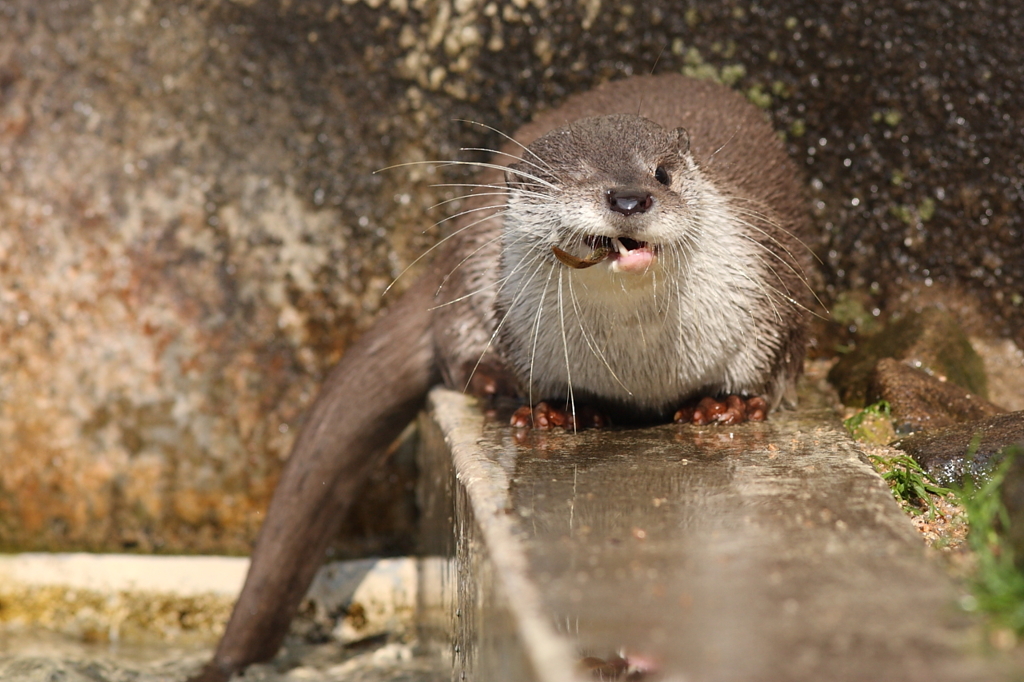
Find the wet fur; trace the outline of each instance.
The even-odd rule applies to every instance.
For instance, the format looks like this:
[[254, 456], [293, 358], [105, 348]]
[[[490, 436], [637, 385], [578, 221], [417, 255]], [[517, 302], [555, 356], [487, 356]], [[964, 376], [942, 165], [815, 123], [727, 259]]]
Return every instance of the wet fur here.
[[[215, 679], [276, 654], [294, 614], [358, 488], [388, 443], [421, 407], [429, 388], [439, 381], [460, 391], [517, 393], [531, 400], [550, 399], [600, 406], [617, 418], [638, 421], [664, 419], [685, 400], [705, 392], [763, 394], [775, 406], [801, 370], [805, 344], [804, 317], [810, 296], [803, 276], [810, 254], [797, 237], [806, 233], [807, 221], [797, 174], [763, 115], [730, 90], [677, 75], [616, 81], [574, 98], [523, 128], [482, 173], [432, 267], [345, 356], [324, 385], [283, 472], [254, 551], [252, 566], [225, 634], [202, 679]], [[656, 210], [642, 222], [646, 241], [660, 241], [663, 249], [651, 277], [608, 278], [599, 267], [571, 270], [553, 258], [552, 245], [586, 256], [582, 237], [608, 228], [589, 192], [607, 180], [619, 184], [642, 183], [656, 192]], [[649, 177], [653, 160], [672, 164], [672, 184], [665, 188]], [[625, 114], [625, 118], [579, 121], [591, 115]], [[506, 167], [524, 157], [507, 175], [512, 192], [506, 205]], [[521, 148], [564, 126], [525, 154]], [[628, 142], [610, 135], [616, 125]]]
[[[480, 196], [470, 198], [444, 267], [460, 273], [440, 298], [456, 302], [439, 308], [434, 328], [448, 385], [463, 389], [479, 364], [508, 370], [507, 379], [531, 402], [556, 399], [571, 410], [575, 404], [595, 405], [621, 422], [665, 421], [686, 399], [705, 394], [763, 395], [773, 408], [788, 394], [801, 370], [806, 342], [805, 318], [814, 298], [804, 275], [812, 269], [812, 254], [803, 242], [810, 226], [797, 173], [763, 114], [730, 89], [677, 75], [612, 82], [574, 99], [520, 131], [515, 139], [533, 152], [508, 144], [493, 163], [514, 168], [505, 176], [493, 168], [482, 174]], [[642, 217], [646, 233], [636, 238], [662, 244], [663, 250], [650, 277], [609, 277], [600, 267], [573, 270], [556, 261], [550, 246], [558, 246], [581, 258], [590, 251], [581, 238], [612, 229], [599, 193], [604, 186], [641, 184], [656, 196], [655, 209]], [[656, 164], [671, 164], [672, 186], [664, 188], [652, 177]], [[492, 193], [507, 182], [511, 189], [507, 204]], [[597, 111], [622, 117], [586, 120]], [[465, 332], [467, 317], [478, 321]]]

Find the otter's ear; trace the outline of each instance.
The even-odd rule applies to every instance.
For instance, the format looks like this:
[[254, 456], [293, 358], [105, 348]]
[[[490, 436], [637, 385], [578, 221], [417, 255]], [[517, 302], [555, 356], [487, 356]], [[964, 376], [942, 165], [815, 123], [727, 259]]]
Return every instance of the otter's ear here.
[[690, 136], [686, 129], [681, 127], [673, 130], [673, 132], [676, 136], [676, 143], [678, 151], [681, 156], [687, 154], [690, 149]]
[[511, 164], [505, 170], [505, 184], [509, 189], [521, 188], [526, 184], [529, 175], [529, 171], [525, 164], [520, 162]]

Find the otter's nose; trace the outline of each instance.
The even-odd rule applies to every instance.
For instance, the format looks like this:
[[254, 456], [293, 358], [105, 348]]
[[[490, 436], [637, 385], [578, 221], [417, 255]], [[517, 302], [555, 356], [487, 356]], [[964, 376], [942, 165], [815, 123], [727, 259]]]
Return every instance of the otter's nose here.
[[627, 216], [645, 212], [651, 208], [653, 201], [652, 194], [641, 190], [625, 187], [618, 187], [605, 190], [605, 195], [611, 210]]

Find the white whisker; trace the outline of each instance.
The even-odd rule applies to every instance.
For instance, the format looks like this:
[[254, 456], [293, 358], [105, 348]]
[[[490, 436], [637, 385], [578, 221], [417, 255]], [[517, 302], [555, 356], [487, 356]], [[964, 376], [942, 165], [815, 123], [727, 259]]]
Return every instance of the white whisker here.
[[517, 140], [498, 129], [483, 123], [465, 119], [455, 119], [455, 121], [478, 126], [495, 133], [517, 146], [547, 168], [549, 165], [546, 161], [531, 150], [528, 146], [524, 145]]

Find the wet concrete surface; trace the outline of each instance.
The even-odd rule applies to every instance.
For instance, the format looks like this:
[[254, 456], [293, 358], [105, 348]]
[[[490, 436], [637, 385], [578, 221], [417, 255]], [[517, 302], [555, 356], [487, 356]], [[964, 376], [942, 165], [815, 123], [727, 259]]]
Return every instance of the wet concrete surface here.
[[578, 663], [585, 655], [606, 659], [619, 653], [653, 680], [987, 680], [1009, 678], [1007, 664], [980, 654], [978, 626], [956, 605], [963, 595], [926, 552], [920, 538], [828, 407], [807, 405], [799, 412], [778, 412], [766, 423], [721, 428], [672, 425], [642, 430], [532, 433], [522, 442], [505, 426], [484, 420], [460, 394], [436, 390], [431, 397], [432, 413], [449, 447], [454, 461], [454, 519], [458, 530], [453, 591], [458, 615], [456, 626], [455, 665], [470, 680], [564, 680], [576, 677]]

